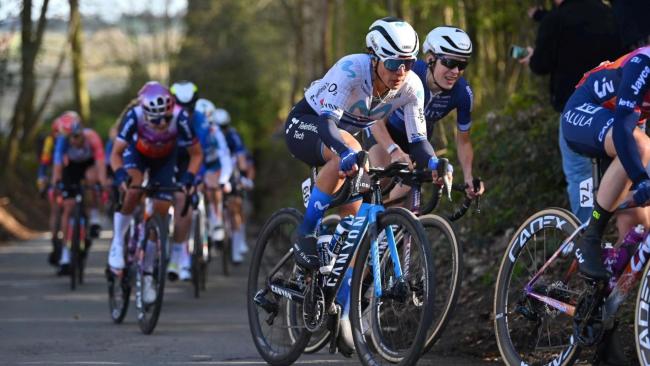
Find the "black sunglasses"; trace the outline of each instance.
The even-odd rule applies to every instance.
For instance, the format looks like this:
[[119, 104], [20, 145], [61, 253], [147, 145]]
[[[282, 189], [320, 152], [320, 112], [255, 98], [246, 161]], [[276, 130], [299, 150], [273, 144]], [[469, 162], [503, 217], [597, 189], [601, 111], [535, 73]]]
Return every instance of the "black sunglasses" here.
[[459, 71], [461, 71], [465, 69], [468, 65], [468, 61], [464, 61], [438, 56], [437, 59], [441, 61], [439, 62], [444, 66], [449, 69], [453, 69], [457, 67], [458, 67]]
[[394, 72], [398, 71], [401, 66], [404, 65], [405, 72], [406, 71], [410, 71], [415, 63], [415, 59], [387, 59], [383, 61], [384, 67], [389, 71]]

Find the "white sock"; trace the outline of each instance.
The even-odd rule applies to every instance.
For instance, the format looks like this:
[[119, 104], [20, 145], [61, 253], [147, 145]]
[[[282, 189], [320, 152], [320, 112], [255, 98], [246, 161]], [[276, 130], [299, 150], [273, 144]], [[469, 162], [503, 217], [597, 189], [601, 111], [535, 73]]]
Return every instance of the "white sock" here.
[[123, 240], [126, 233], [129, 227], [130, 222], [132, 218], [132, 214], [123, 214], [119, 212], [114, 212], [114, 233], [112, 242], [111, 246], [115, 245], [123, 247]]
[[91, 208], [90, 211], [90, 222], [93, 224], [98, 224], [100, 223], [100, 219], [99, 212], [97, 208]]
[[71, 263], [70, 262], [70, 251], [67, 245], [63, 245], [61, 255], [59, 262], [59, 265], [63, 265]]

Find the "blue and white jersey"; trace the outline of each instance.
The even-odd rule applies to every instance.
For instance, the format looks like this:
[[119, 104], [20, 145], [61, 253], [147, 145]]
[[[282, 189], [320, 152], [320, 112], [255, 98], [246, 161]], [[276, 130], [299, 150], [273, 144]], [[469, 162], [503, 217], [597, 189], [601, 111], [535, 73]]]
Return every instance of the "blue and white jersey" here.
[[353, 133], [362, 128], [368, 127], [376, 121], [388, 116], [394, 111], [401, 108], [406, 122], [406, 131], [409, 142], [417, 142], [426, 139], [426, 125], [423, 112], [424, 102], [424, 87], [415, 73], [409, 71], [402, 86], [396, 90], [390, 90], [387, 95], [381, 98], [373, 97], [373, 78], [374, 74], [370, 54], [353, 54], [341, 58], [325, 75], [322, 79], [313, 82], [305, 93], [305, 98], [313, 110], [319, 115], [328, 115], [339, 121], [338, 127]]
[[[424, 110], [424, 114], [426, 121], [427, 139], [431, 138], [433, 128], [436, 122], [446, 116], [451, 111], [456, 109], [457, 113], [457, 127], [459, 131], [469, 131], [471, 126], [471, 113], [473, 105], [473, 93], [468, 83], [463, 77], [459, 77], [457, 81], [451, 90], [442, 92], [435, 94], [425, 86]], [[400, 109], [391, 114], [389, 118], [389, 124], [396, 129], [400, 131], [406, 132], [404, 120], [404, 111]], [[419, 60], [414, 64], [413, 71], [419, 77], [423, 85], [427, 85], [426, 78], [428, 66], [425, 61]]]
[[241, 137], [235, 128], [229, 126], [223, 131], [228, 147], [232, 155], [238, 155], [242, 154], [246, 152], [245, 146]]

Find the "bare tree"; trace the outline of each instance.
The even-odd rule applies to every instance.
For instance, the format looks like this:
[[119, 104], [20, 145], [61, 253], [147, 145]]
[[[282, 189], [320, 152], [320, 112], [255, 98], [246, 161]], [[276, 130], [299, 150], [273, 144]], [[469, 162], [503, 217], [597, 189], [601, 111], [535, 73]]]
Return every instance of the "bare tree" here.
[[21, 84], [19, 94], [14, 108], [14, 112], [10, 122], [10, 133], [2, 152], [2, 172], [5, 174], [14, 170], [20, 147], [26, 137], [25, 132], [30, 130], [35, 123], [34, 118], [34, 101], [36, 88], [35, 63], [42, 41], [47, 21], [46, 16], [49, 0], [44, 0], [41, 7], [39, 19], [35, 30], [33, 29], [32, 12], [32, 0], [24, 0], [21, 12]]
[[79, 9], [79, 0], [69, 0], [70, 10], [69, 37], [70, 37], [72, 68], [75, 103], [76, 108], [82, 119], [86, 123], [90, 123], [91, 114], [90, 105], [90, 98], [85, 75], [83, 63], [83, 38], [81, 17]]

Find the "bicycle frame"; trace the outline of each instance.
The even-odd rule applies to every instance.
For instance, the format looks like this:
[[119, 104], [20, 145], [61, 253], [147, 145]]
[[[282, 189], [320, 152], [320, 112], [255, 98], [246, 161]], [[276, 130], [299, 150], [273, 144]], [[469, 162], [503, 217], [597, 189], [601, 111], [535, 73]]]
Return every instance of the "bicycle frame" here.
[[[379, 234], [376, 230], [377, 215], [386, 210], [382, 205], [363, 203], [357, 214], [352, 221], [351, 227], [341, 235], [345, 237], [345, 241], [338, 241], [333, 250], [335, 257], [335, 265], [331, 273], [323, 278], [326, 309], [330, 306], [335, 299], [341, 285], [341, 281], [355, 256], [361, 242], [367, 233], [369, 228], [372, 236], [371, 246], [370, 250], [373, 270], [373, 277], [376, 297], [382, 297], [380, 262], [381, 255], [386, 248], [380, 248], [377, 238]], [[267, 287], [275, 294], [299, 303], [305, 302], [303, 294], [289, 288], [277, 286], [271, 282], [271, 277], [293, 256], [293, 248], [288, 252], [272, 270], [268, 278]], [[394, 235], [391, 227], [385, 229], [387, 240], [387, 245], [394, 264], [395, 275], [398, 281], [402, 279], [403, 275]]]
[[[644, 238], [639, 244], [635, 252], [631, 257], [626, 267], [623, 272], [619, 277], [614, 288], [603, 303], [603, 321], [607, 323], [608, 320], [612, 320], [618, 309], [630, 293], [631, 289], [635, 287], [639, 282], [646, 264], [650, 256], [650, 235]], [[542, 274], [560, 254], [569, 255], [573, 252], [573, 240], [588, 224], [588, 222], [583, 224], [567, 238], [526, 285], [524, 289], [526, 296], [532, 297], [545, 304], [570, 316], [575, 316], [576, 306], [555, 299], [541, 294], [533, 292], [533, 286]], [[574, 260], [566, 275], [568, 277], [577, 271], [577, 262]]]

